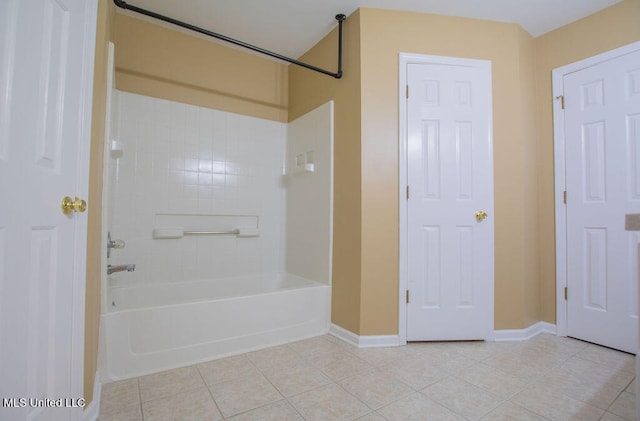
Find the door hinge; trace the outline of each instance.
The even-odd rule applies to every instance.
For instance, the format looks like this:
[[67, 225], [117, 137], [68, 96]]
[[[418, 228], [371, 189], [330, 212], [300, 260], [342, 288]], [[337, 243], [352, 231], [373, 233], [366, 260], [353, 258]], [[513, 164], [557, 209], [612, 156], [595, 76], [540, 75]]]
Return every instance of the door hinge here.
[[406, 302], [408, 305], [409, 301], [409, 294], [410, 296], [409, 290], [406, 290]]
[[565, 110], [565, 102], [564, 95], [558, 95], [560, 96], [556, 96], [555, 99], [559, 99], [561, 102], [561, 109]]
[[563, 193], [563, 201], [565, 205], [567, 202], [567, 192], [566, 189]]
[[566, 302], [568, 299], [568, 289], [566, 286], [564, 289], [564, 298]]
[[406, 187], [406, 199], [409, 200], [410, 196], [410, 188], [408, 184]]
[[409, 96], [409, 87], [407, 83], [406, 88], [406, 97], [408, 100]]

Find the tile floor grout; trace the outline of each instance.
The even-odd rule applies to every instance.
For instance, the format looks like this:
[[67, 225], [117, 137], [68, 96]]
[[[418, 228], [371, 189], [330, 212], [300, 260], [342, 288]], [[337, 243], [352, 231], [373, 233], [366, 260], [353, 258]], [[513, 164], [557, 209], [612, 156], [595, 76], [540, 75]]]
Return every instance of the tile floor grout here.
[[196, 368], [203, 382], [204, 383], [208, 393], [216, 406], [217, 409], [220, 414], [221, 412], [221, 411], [209, 387], [207, 385], [206, 387], [206, 382], [201, 372], [196, 365]]
[[623, 390], [621, 390], [614, 401], [607, 407], [606, 411], [608, 412], [609, 409], [614, 405], [615, 401], [621, 397], [626, 391], [633, 381], [635, 381], [635, 376], [634, 379], [629, 381], [627, 385], [625, 386]]
[[[568, 419], [618, 421], [635, 421], [635, 401], [630, 404], [631, 385], [635, 386], [634, 356], [575, 340], [546, 334], [523, 342], [503, 343], [429, 343], [410, 344], [405, 347], [358, 349], [327, 335], [104, 385], [101, 406], [101, 421], [117, 420], [148, 421], [169, 419], [252, 420], [399, 420], [403, 419], [468, 420], [561, 420]], [[206, 387], [206, 399], [195, 398]], [[137, 410], [125, 405], [135, 399]], [[137, 388], [132, 399], [127, 390]], [[198, 375], [189, 380], [194, 370]]]

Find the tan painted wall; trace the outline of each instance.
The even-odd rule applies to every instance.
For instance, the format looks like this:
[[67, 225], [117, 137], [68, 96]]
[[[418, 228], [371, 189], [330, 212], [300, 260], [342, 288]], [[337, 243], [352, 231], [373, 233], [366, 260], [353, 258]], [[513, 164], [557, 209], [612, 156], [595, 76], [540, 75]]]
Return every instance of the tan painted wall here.
[[[360, 65], [360, 21], [359, 12], [354, 12], [343, 24], [344, 47], [343, 78], [339, 80], [295, 66], [289, 68], [289, 119], [293, 120], [333, 98], [334, 104], [334, 212], [332, 294], [332, 322], [352, 332], [360, 331], [361, 259], [361, 192]], [[300, 58], [302, 60], [333, 71], [337, 70], [337, 31], [335, 30]]]
[[[398, 53], [406, 52], [486, 59], [493, 61], [493, 69], [496, 248], [496, 329], [522, 328], [539, 319], [537, 215], [537, 187], [534, 107], [533, 40], [519, 26], [478, 20], [375, 9], [359, 9], [359, 23], [361, 104], [352, 96], [337, 96], [341, 91], [327, 89], [336, 82], [328, 81], [309, 83], [311, 75], [297, 81], [298, 71], [290, 70], [290, 119], [332, 97], [336, 102], [336, 120], [346, 120], [352, 129], [348, 138], [357, 148], [341, 150], [339, 138], [344, 135], [336, 123], [336, 190], [348, 183], [344, 198], [336, 191], [334, 242], [333, 301], [332, 322], [360, 335], [395, 334], [398, 327]], [[322, 41], [310, 51], [314, 54], [334, 54], [336, 45]], [[339, 106], [351, 110], [361, 108], [362, 121], [358, 123], [356, 115], [340, 115]], [[350, 233], [341, 232], [345, 227], [338, 221], [348, 221]], [[346, 51], [345, 60], [353, 60], [353, 52]], [[353, 200], [356, 190], [361, 194], [359, 203]], [[346, 171], [339, 176], [340, 161]], [[353, 37], [353, 30], [345, 34]]]
[[93, 399], [93, 389], [97, 365], [100, 308], [101, 280], [102, 208], [103, 160], [106, 107], [108, 44], [111, 37], [113, 27], [114, 7], [110, 0], [99, 0], [97, 25], [93, 96], [89, 185], [88, 214], [87, 268], [86, 283], [85, 339], [84, 384], [84, 397], [87, 401], [87, 406]]
[[533, 105], [533, 73], [528, 66], [532, 63], [533, 46], [530, 37], [516, 25], [424, 14], [368, 9], [361, 9], [362, 70], [362, 124], [363, 232], [362, 287], [363, 291], [361, 335], [393, 334], [397, 332], [398, 270], [398, 53], [404, 52], [491, 60], [493, 81], [494, 174], [495, 208], [495, 329], [527, 328], [529, 320], [538, 318], [539, 296], [528, 296], [537, 286], [536, 242], [537, 218], [535, 160], [530, 163], [530, 151], [535, 149], [532, 111]]
[[397, 324], [397, 234], [395, 226], [384, 221], [397, 221], [397, 210], [392, 207], [397, 196], [396, 171], [397, 147], [393, 141], [397, 134], [397, 52], [407, 52], [489, 59], [493, 62], [495, 212], [496, 222], [495, 329], [524, 328], [540, 320], [555, 323], [555, 247], [553, 176], [553, 145], [551, 99], [551, 69], [633, 42], [640, 40], [640, 1], [626, 0], [621, 3], [536, 39], [532, 38], [518, 27], [483, 21], [368, 9], [361, 10], [362, 76], [363, 222], [361, 334], [393, 333]]
[[[523, 328], [538, 320], [555, 323], [555, 271], [553, 181], [553, 147], [551, 101], [551, 69], [640, 39], [640, 1], [629, 0], [534, 40], [515, 25], [431, 15], [361, 8], [345, 22], [345, 77], [339, 81], [299, 68], [282, 65], [117, 14], [114, 20], [111, 0], [99, 0], [99, 9], [91, 157], [85, 361], [85, 397], [90, 401], [96, 368], [100, 288], [99, 248], [106, 71], [106, 43], [112, 33], [112, 20], [116, 21], [115, 33], [118, 89], [280, 121], [292, 120], [333, 98], [335, 102], [335, 159], [333, 293], [332, 322], [360, 335], [397, 334], [398, 272], [398, 151], [397, 90], [398, 52], [407, 52], [487, 59], [493, 62], [496, 283], [496, 329]], [[326, 68], [335, 68], [336, 30], [301, 58]]]
[[201, 106], [278, 121], [287, 121], [288, 94], [287, 89], [288, 68], [285, 64], [242, 51], [141, 20], [117, 13], [115, 21], [114, 42], [116, 46], [116, 86], [121, 90]]
[[541, 316], [542, 321], [554, 323], [556, 318], [555, 305], [555, 250], [553, 128], [551, 71], [555, 68], [581, 60], [633, 42], [640, 41], [640, 0], [626, 0], [607, 9], [542, 36], [535, 40], [536, 56], [536, 110], [538, 133], [538, 178], [540, 214], [538, 220], [540, 248]]
[[521, 275], [523, 280], [523, 293], [522, 297], [523, 309], [523, 327], [527, 327], [540, 321], [541, 301], [540, 285], [539, 248], [539, 228], [537, 224], [539, 217], [539, 212], [537, 176], [538, 167], [536, 126], [535, 113], [535, 40], [523, 28], [518, 28], [519, 46], [520, 55], [519, 60], [520, 88], [519, 92], [520, 104], [520, 137], [522, 144], [522, 151], [521, 162], [523, 166], [522, 172], [526, 175], [523, 180], [522, 213], [522, 220], [527, 222], [525, 226], [523, 237], [519, 239], [523, 247], [522, 255], [524, 259], [522, 263]]

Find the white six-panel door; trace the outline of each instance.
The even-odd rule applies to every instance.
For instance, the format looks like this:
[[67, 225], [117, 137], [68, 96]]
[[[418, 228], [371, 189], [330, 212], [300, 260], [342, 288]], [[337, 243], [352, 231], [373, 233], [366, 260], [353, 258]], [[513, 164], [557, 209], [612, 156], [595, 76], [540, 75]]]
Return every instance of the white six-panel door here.
[[638, 248], [640, 233], [624, 231], [625, 213], [640, 213], [640, 51], [635, 51], [565, 74], [562, 80], [564, 95], [564, 130], [566, 174], [567, 308], [567, 335], [629, 352], [635, 353], [637, 348], [637, 317]]
[[93, 0], [1, 0], [0, 5], [0, 173], [0, 363], [0, 420], [65, 420], [82, 418], [83, 374], [86, 214], [63, 215], [61, 203], [64, 196], [86, 198], [88, 183], [88, 160], [97, 2]]
[[491, 62], [439, 57], [433, 57], [426, 62], [406, 64], [408, 94], [406, 110], [407, 182], [410, 190], [407, 205], [407, 285], [408, 293], [406, 337], [408, 341], [435, 340], [489, 339], [493, 336], [493, 180], [491, 123]]

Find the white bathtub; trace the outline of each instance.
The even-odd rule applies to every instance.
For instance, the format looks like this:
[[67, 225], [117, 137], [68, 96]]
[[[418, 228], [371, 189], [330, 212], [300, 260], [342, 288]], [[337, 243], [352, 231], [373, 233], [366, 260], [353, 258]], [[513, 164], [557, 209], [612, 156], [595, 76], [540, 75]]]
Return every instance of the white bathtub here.
[[111, 288], [108, 293], [108, 310], [101, 318], [101, 331], [103, 348], [101, 373], [102, 379], [108, 381], [128, 378], [315, 336], [329, 332], [331, 287], [293, 275], [279, 275], [244, 277], [153, 285]]

